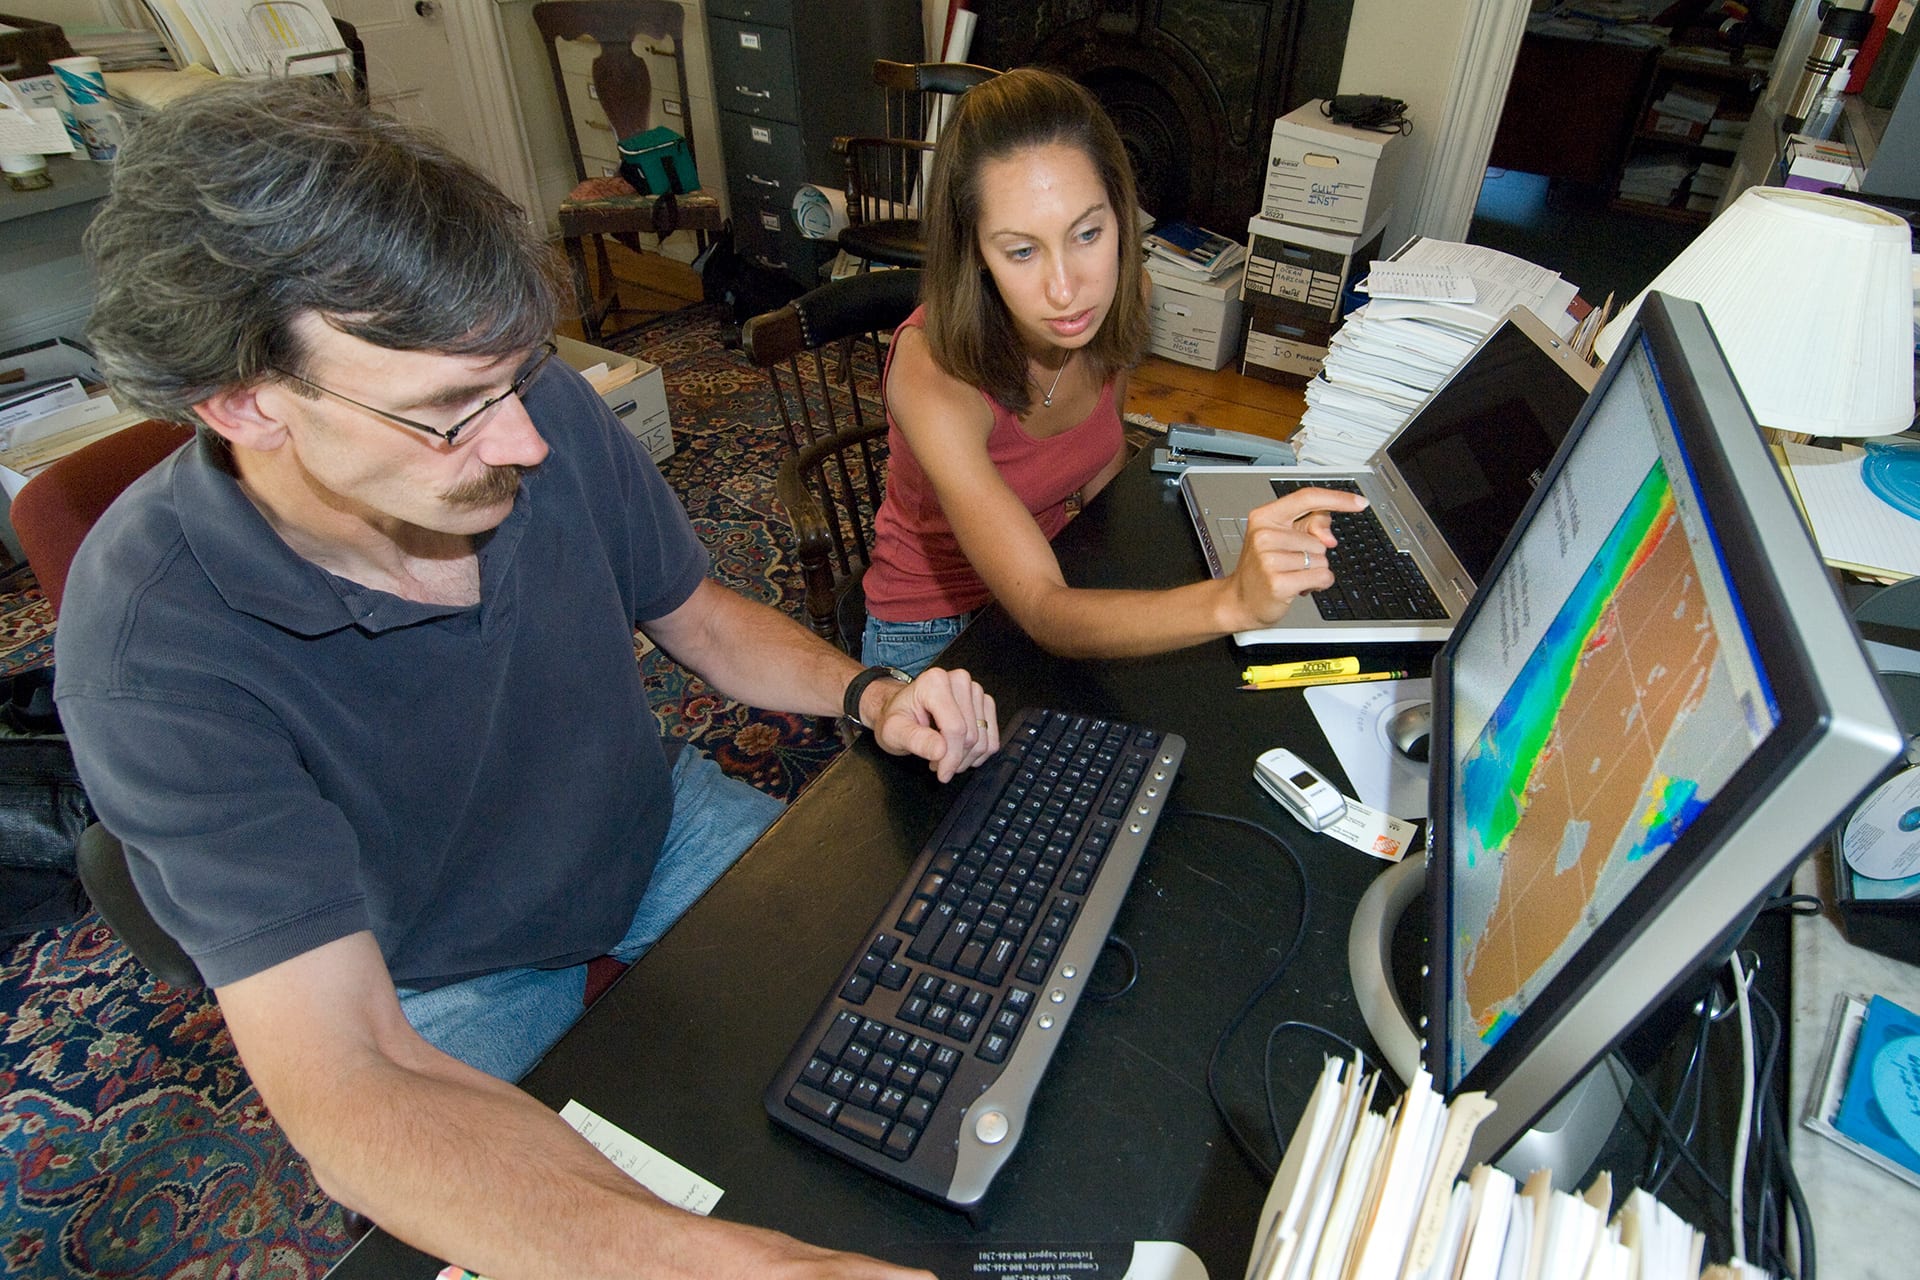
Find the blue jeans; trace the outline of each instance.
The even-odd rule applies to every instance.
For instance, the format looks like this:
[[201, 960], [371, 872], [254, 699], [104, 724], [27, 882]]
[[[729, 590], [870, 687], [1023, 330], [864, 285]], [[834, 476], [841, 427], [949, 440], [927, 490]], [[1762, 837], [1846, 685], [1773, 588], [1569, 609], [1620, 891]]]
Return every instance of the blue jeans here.
[[[442, 1051], [503, 1080], [518, 1081], [582, 1013], [586, 965], [555, 969], [521, 968], [500, 971], [429, 990], [398, 989], [402, 1011], [416, 1031]], [[784, 809], [783, 803], [726, 774], [707, 755], [688, 745], [681, 750], [673, 768], [674, 814], [653, 875], [623, 939], [608, 953], [627, 964], [639, 958], [723, 874]]]
[[896, 667], [912, 675], [917, 675], [933, 664], [940, 654], [972, 618], [973, 612], [924, 621], [898, 622], [887, 621], [868, 615], [862, 638], [861, 661], [867, 665], [884, 665]]

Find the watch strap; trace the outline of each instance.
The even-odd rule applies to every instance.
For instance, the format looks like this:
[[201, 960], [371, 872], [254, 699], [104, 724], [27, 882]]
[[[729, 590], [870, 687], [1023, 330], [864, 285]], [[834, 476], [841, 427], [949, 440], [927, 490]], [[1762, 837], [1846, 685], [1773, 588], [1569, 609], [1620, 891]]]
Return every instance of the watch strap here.
[[912, 677], [900, 669], [884, 665], [866, 667], [849, 682], [843, 698], [843, 713], [849, 720], [863, 728], [872, 728], [859, 716], [860, 706], [865, 690], [878, 679], [891, 679], [903, 683], [911, 683]]

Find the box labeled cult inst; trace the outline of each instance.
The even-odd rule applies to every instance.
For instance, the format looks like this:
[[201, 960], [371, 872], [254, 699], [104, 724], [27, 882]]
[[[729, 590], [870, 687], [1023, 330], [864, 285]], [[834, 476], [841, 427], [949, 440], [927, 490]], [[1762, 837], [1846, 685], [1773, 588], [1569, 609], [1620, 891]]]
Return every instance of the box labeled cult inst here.
[[1218, 279], [1208, 280], [1174, 266], [1155, 263], [1150, 257], [1145, 266], [1153, 284], [1149, 311], [1151, 351], [1166, 358], [1210, 370], [1222, 368], [1237, 356], [1242, 330], [1242, 267], [1234, 267]]
[[609, 407], [657, 464], [675, 452], [662, 371], [655, 364], [556, 334], [555, 341], [560, 357], [585, 376]]
[[1406, 137], [1396, 132], [1384, 133], [1337, 124], [1322, 114], [1323, 101], [1314, 99], [1274, 121], [1260, 216], [1270, 220], [1354, 234], [1371, 224], [1378, 212], [1391, 203], [1394, 181], [1407, 153]]

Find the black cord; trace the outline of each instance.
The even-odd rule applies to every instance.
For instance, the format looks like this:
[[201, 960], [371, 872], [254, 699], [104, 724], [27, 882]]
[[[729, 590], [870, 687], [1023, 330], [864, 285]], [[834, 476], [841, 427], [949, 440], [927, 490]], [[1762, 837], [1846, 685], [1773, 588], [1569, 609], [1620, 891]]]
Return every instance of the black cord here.
[[1257, 1004], [1272, 988], [1296, 957], [1304, 942], [1310, 911], [1311, 887], [1305, 866], [1297, 854], [1272, 831], [1258, 823], [1234, 815], [1170, 806], [1163, 811], [1163, 816], [1191, 817], [1227, 823], [1252, 830], [1280, 848], [1286, 855], [1300, 880], [1302, 899], [1300, 917], [1293, 940], [1278, 963], [1261, 981], [1229, 1020], [1217, 1038], [1206, 1067], [1206, 1081], [1209, 1098], [1234, 1144], [1265, 1181], [1271, 1181], [1277, 1167], [1266, 1162], [1235, 1122], [1219, 1088], [1218, 1070], [1226, 1045]]
[[[1359, 1047], [1334, 1031], [1316, 1024], [1290, 1019], [1274, 1025], [1268, 1033], [1263, 1054], [1263, 1078], [1269, 1123], [1283, 1153], [1288, 1142], [1278, 1114], [1277, 1101], [1273, 1087], [1274, 1075], [1273, 1055], [1275, 1042], [1282, 1032], [1290, 1030], [1305, 1031], [1331, 1040], [1345, 1049], [1350, 1057], [1358, 1059], [1362, 1070], [1370, 1072], [1376, 1069], [1369, 1056]], [[1389, 1073], [1381, 1073], [1381, 1079], [1386, 1080]]]
[[1322, 102], [1320, 114], [1338, 124], [1368, 131], [1407, 135], [1413, 131], [1407, 115], [1407, 105], [1404, 101], [1382, 95], [1353, 94], [1339, 95]]
[[1089, 986], [1083, 993], [1083, 999], [1099, 1003], [1112, 1001], [1130, 992], [1137, 983], [1140, 975], [1140, 966], [1137, 954], [1132, 946], [1125, 939], [1111, 934], [1106, 940], [1105, 947], [1121, 952], [1128, 965], [1126, 981], [1119, 988], [1109, 991], [1095, 991]]

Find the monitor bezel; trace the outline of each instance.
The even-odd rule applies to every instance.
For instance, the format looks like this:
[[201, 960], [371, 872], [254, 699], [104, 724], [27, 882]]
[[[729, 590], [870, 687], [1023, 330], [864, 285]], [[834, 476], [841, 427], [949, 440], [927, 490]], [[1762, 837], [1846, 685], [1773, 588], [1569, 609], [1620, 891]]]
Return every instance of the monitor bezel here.
[[[1452, 984], [1450, 876], [1452, 834], [1444, 818], [1453, 781], [1452, 673], [1458, 647], [1494, 594], [1483, 584], [1435, 661], [1428, 880], [1429, 944], [1425, 1062], [1435, 1081], [1450, 1093], [1482, 1089], [1503, 1106], [1476, 1147], [1502, 1151], [1709, 959], [1728, 933], [1820, 835], [1791, 851], [1765, 850], [1743, 876], [1743, 901], [1713, 903], [1714, 918], [1701, 920], [1695, 888], [1716, 860], [1710, 855], [1766, 808], [1772, 789], [1836, 734], [1834, 696], [1860, 690], [1853, 673], [1828, 672], [1788, 617], [1807, 603], [1790, 597], [1814, 571], [1831, 599], [1833, 590], [1807, 543], [1794, 563], [1794, 547], [1778, 523], [1807, 542], [1760, 432], [1696, 304], [1650, 295], [1488, 573], [1488, 583], [1499, 575], [1586, 431], [1599, 404], [1644, 336], [1670, 404], [1680, 442], [1777, 711], [1776, 727], [1737, 770], [1712, 803], [1665, 853], [1492, 1048], [1457, 1081], [1450, 1081], [1451, 1027], [1445, 1015]], [[1622, 984], [1619, 966], [1644, 936], [1672, 970], [1654, 980], [1640, 973]], [[1689, 366], [1683, 343], [1699, 350], [1703, 334], [1719, 359]], [[1718, 427], [1736, 413], [1748, 427], [1731, 439]], [[1688, 920], [1669, 920], [1685, 897]], [[1843, 631], [1845, 614], [1834, 597], [1831, 605]], [[1586, 1020], [1573, 1035], [1565, 1034], [1574, 1017]], [[1892, 730], [1883, 697], [1877, 710]]]

